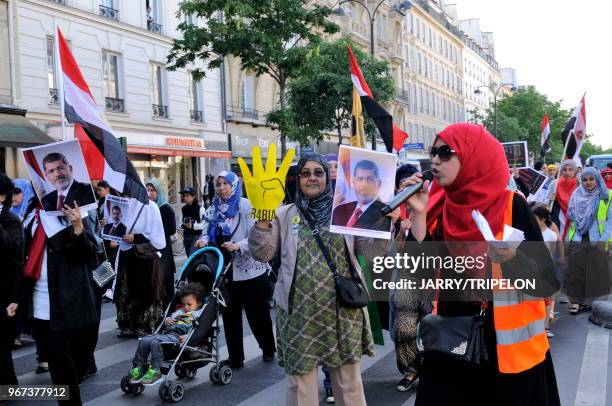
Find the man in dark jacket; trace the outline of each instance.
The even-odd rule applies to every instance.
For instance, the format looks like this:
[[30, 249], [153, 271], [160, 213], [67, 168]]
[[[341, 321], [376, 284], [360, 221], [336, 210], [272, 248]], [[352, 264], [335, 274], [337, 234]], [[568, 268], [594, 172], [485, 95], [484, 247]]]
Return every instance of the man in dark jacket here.
[[205, 210], [198, 203], [195, 189], [188, 187], [180, 192], [182, 199], [185, 204], [182, 208], [182, 224], [181, 226], [183, 233], [185, 252], [188, 257], [195, 251], [194, 247], [194, 243], [200, 238], [203, 227], [202, 220]]
[[16, 333], [15, 326], [15, 316], [17, 309], [17, 289], [22, 275], [23, 255], [23, 232], [20, 219], [10, 211], [14, 186], [11, 179], [0, 171], [0, 256], [2, 263], [0, 274], [0, 385], [17, 385], [17, 379], [14, 371], [11, 352]]
[[[99, 320], [91, 279], [92, 268], [97, 263], [95, 238], [90, 221], [83, 221], [77, 204], [75, 208], [65, 208], [63, 212], [70, 225], [47, 239], [41, 249], [46, 249], [47, 257], [46, 268], [48, 303], [48, 319], [34, 319], [39, 336], [44, 337], [48, 355], [51, 378], [54, 385], [69, 385], [69, 404], [81, 405], [79, 384], [90, 365], [90, 338], [92, 330]], [[31, 221], [26, 228], [26, 250], [28, 254], [26, 264], [43, 254], [35, 252], [37, 245], [33, 236], [36, 231]], [[32, 279], [32, 290], [37, 281]], [[36, 303], [34, 303], [34, 312], [36, 315]]]

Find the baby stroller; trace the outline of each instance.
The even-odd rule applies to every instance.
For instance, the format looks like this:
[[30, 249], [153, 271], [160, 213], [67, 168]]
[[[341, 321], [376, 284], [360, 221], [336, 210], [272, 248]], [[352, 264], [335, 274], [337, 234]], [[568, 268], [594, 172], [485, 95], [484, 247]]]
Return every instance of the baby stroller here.
[[[203, 306], [193, 323], [193, 327], [186, 336], [182, 344], [170, 343], [162, 343], [164, 358], [161, 368], [162, 378], [158, 393], [162, 400], [177, 402], [181, 401], [184, 395], [184, 385], [180, 382], [175, 382], [168, 379], [169, 372], [174, 370], [175, 375], [180, 379], [186, 378], [192, 379], [197, 375], [197, 370], [213, 362], [214, 366], [210, 369], [210, 379], [213, 383], [225, 385], [230, 384], [232, 377], [232, 371], [227, 362], [220, 362], [219, 347], [218, 343], [220, 306], [226, 307], [226, 286], [223, 282], [225, 273], [232, 263], [224, 267], [223, 255], [220, 250], [214, 247], [205, 247], [194, 252], [183, 265], [180, 271], [180, 275], [175, 285], [176, 289], [174, 297], [165, 312], [161, 322], [155, 333], [159, 332], [164, 324], [164, 320], [170, 315], [179, 301], [178, 292], [182, 286], [188, 282], [197, 282], [202, 284], [207, 292], [202, 302]], [[144, 390], [144, 385], [140, 383], [131, 383], [128, 374], [121, 379], [121, 390], [127, 394], [140, 395]]]

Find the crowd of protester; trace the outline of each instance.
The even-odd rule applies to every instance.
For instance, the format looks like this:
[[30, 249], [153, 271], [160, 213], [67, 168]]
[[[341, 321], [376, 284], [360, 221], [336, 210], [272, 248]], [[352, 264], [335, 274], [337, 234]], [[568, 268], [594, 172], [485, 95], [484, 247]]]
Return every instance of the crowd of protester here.
[[[361, 309], [338, 306], [332, 261], [339, 275], [366, 280], [373, 257], [411, 250], [417, 242], [453, 241], [474, 254], [487, 249], [491, 260], [474, 276], [518, 272], [514, 277], [534, 277], [545, 286], [564, 286], [562, 295], [549, 288], [544, 295], [546, 336], [552, 339], [556, 304], [569, 299], [569, 314], [590, 310], [592, 299], [609, 293], [608, 272], [592, 273], [589, 269], [606, 268], [610, 253], [608, 245], [612, 231], [612, 168], [580, 170], [574, 160], [552, 163], [536, 162], [533, 168], [547, 177], [544, 187], [535, 194], [508, 164], [500, 143], [480, 126], [456, 123], [437, 135], [430, 154], [435, 179], [390, 214], [394, 234], [391, 241], [341, 235], [329, 232], [338, 166], [338, 156], [302, 155], [297, 164], [293, 196], [288, 196], [273, 220], [252, 220], [250, 201], [243, 197], [241, 175], [227, 170], [208, 177], [201, 193], [189, 186], [180, 191], [183, 203], [178, 223], [187, 257], [206, 245], [221, 248], [225, 264], [233, 264], [226, 276], [228, 303], [221, 313], [231, 368], [244, 367], [242, 311], [262, 352], [262, 362], [277, 360], [287, 375], [287, 405], [318, 405], [318, 369], [324, 367], [326, 402], [352, 406], [366, 404], [359, 362], [364, 354], [372, 357], [385, 329], [394, 343], [399, 380], [397, 390], [403, 392], [417, 388], [416, 405], [560, 405], [554, 368], [547, 341], [541, 341], [538, 354], [531, 354], [520, 361], [521, 367], [509, 372], [509, 357], [499, 347], [501, 337], [496, 312], [502, 313], [495, 300], [478, 296], [458, 297], [458, 292], [415, 289], [392, 290], [387, 302]], [[98, 207], [83, 217], [78, 207], [64, 206], [63, 213], [70, 225], [48, 239], [41, 224], [42, 207], [29, 180], [11, 179], [0, 172], [0, 256], [4, 262], [0, 274], [1, 326], [0, 384], [17, 384], [10, 351], [31, 335], [36, 344], [37, 373], [49, 373], [53, 384], [69, 385], [70, 404], [81, 404], [79, 382], [97, 372], [94, 358], [103, 298], [114, 301], [120, 338], [140, 338], [130, 376], [135, 381], [153, 384], [160, 378], [158, 342], [163, 339], [179, 340], [177, 334], [165, 336], [177, 319], [202, 307], [201, 292], [192, 285], [179, 293], [185, 309], [166, 320], [160, 319], [174, 298], [176, 269], [171, 240], [177, 229], [176, 215], [158, 179], [145, 181], [149, 199], [118, 241], [102, 239], [106, 195], [122, 196], [103, 179], [93, 185], [99, 199]], [[430, 313], [448, 318], [482, 315], [482, 346], [489, 358], [477, 364], [421, 353], [417, 340], [418, 324]], [[506, 225], [522, 231], [528, 243], [510, 251], [479, 244], [483, 237], [471, 218], [472, 209], [481, 212], [496, 231]], [[421, 175], [415, 166], [405, 164], [396, 169], [395, 192], [420, 181]], [[102, 288], [94, 284], [91, 271], [107, 258], [117, 272], [115, 279]], [[410, 271], [394, 269], [392, 280], [416, 278]], [[460, 255], [454, 243], [435, 255]], [[272, 318], [268, 302], [273, 294], [275, 309]], [[166, 325], [164, 332], [153, 335], [160, 322]], [[182, 333], [192, 325], [183, 322]]]

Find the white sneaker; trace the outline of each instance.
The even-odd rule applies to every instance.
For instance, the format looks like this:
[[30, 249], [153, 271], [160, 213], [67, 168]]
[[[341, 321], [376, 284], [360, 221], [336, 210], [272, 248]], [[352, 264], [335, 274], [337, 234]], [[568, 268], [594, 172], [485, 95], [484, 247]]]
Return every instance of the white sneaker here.
[[549, 338], [551, 338], [555, 336], [555, 335], [550, 329], [546, 329], [546, 336]]

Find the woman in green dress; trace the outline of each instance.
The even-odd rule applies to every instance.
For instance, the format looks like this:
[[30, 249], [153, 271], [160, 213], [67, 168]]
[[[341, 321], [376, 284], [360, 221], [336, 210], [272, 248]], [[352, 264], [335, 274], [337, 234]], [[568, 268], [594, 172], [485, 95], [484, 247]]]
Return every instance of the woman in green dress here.
[[249, 246], [253, 256], [257, 261], [268, 262], [280, 253], [281, 263], [274, 293], [278, 309], [276, 322], [277, 330], [277, 347], [279, 363], [286, 370], [288, 385], [286, 405], [319, 405], [318, 392], [317, 367], [326, 366], [330, 370], [335, 402], [339, 405], [366, 405], [360, 373], [360, 359], [362, 355], [374, 356], [374, 347], [366, 309], [351, 309], [337, 305], [333, 275], [310, 229], [303, 216], [308, 216], [317, 227], [321, 237], [340, 273], [345, 276], [350, 276], [350, 265], [362, 276], [353, 250], [354, 242], [352, 237], [329, 233], [333, 194], [327, 161], [321, 155], [312, 155], [301, 158], [298, 164], [299, 186], [295, 203], [277, 208], [274, 221], [258, 221], [249, 234]]

